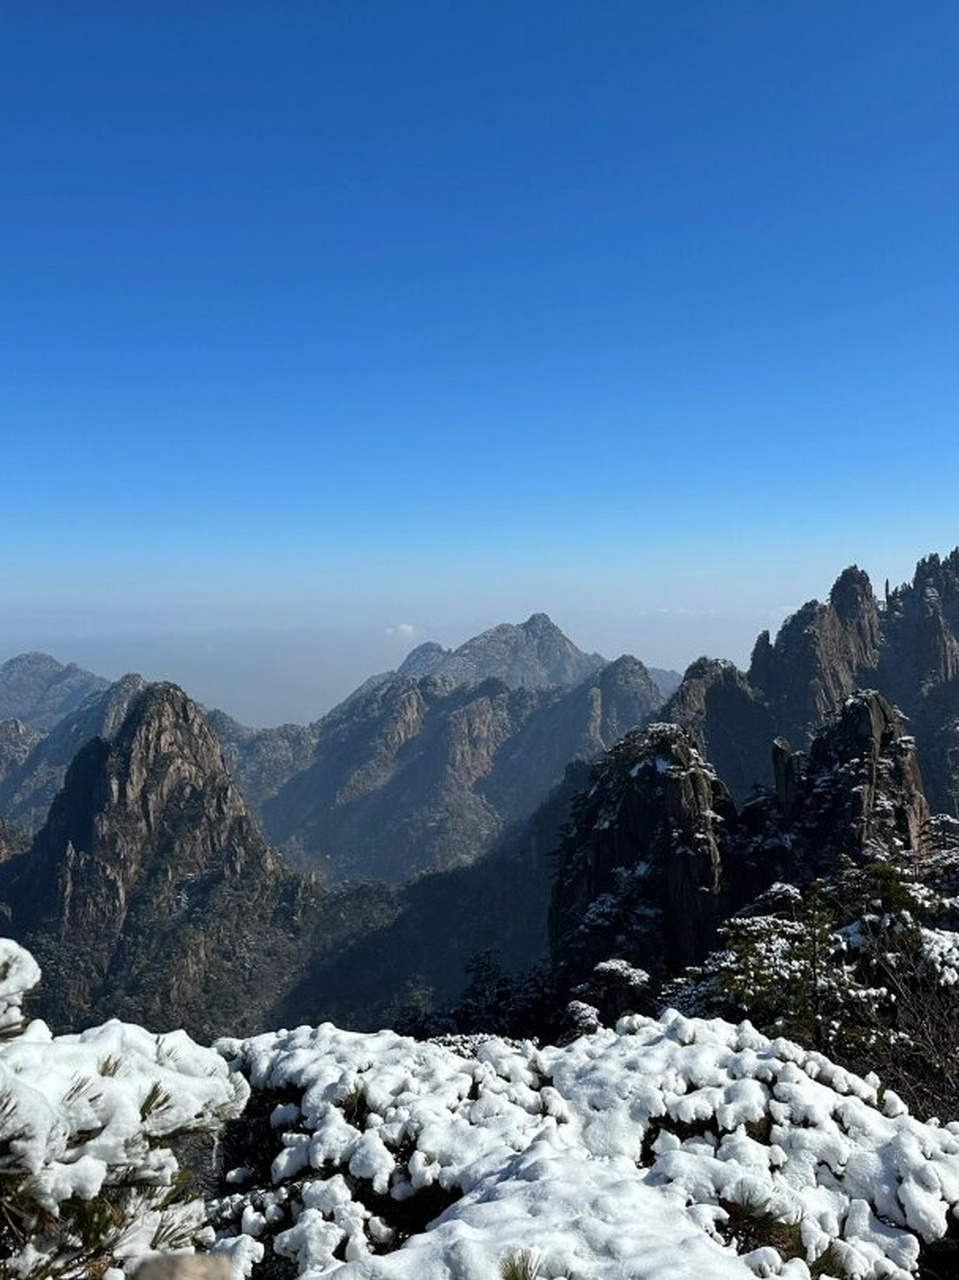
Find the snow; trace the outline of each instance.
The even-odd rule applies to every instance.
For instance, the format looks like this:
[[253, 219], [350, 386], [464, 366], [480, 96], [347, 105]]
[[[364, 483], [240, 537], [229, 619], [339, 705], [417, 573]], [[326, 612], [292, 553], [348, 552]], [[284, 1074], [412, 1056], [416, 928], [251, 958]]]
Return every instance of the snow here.
[[[138, 1259], [166, 1240], [210, 1240], [202, 1202], [194, 1198], [163, 1205], [178, 1171], [178, 1163], [167, 1141], [186, 1130], [215, 1130], [226, 1118], [240, 1113], [250, 1090], [243, 1078], [231, 1072], [219, 1055], [194, 1043], [182, 1030], [162, 1037], [116, 1020], [76, 1035], [53, 1037], [45, 1023], [34, 1020], [17, 1036], [23, 994], [39, 980], [39, 969], [32, 957], [10, 940], [0, 938], [0, 1021], [6, 1032], [0, 1043], [0, 1135], [5, 1179], [19, 1172], [31, 1204], [57, 1224], [72, 1198], [89, 1201], [121, 1185], [133, 1187], [125, 1218], [112, 1250], [120, 1258]], [[41, 1270], [58, 1245], [58, 1232], [49, 1228], [44, 1236], [27, 1240], [10, 1262], [12, 1275]]]
[[[157, 1248], [211, 1247], [240, 1280], [271, 1250], [309, 1280], [500, 1280], [504, 1260], [528, 1254], [539, 1280], [680, 1280], [693, 1274], [728, 1280], [768, 1275], [810, 1280], [811, 1270], [867, 1280], [901, 1280], [916, 1273], [921, 1242], [942, 1238], [959, 1212], [959, 1126], [919, 1122], [874, 1075], [865, 1080], [784, 1038], [768, 1039], [752, 1026], [667, 1012], [657, 1019], [632, 1014], [561, 1047], [478, 1037], [447, 1044], [411, 1040], [389, 1031], [353, 1034], [327, 1023], [200, 1047], [182, 1032], [161, 1035], [115, 1021], [77, 1035], [56, 1037], [39, 1021], [0, 1042], [0, 1139], [54, 1223], [77, 1198], [94, 1198], [109, 1186], [136, 1184], [130, 1213], [112, 1249], [108, 1280], [121, 1280]], [[179, 1133], [214, 1130], [248, 1103], [257, 1106], [274, 1141], [243, 1153], [247, 1163], [224, 1175], [230, 1194], [204, 1207], [196, 1198], [162, 1204], [178, 1170], [172, 1144]], [[34, 961], [14, 944], [0, 940], [0, 1002], [8, 1027], [19, 1027], [23, 986], [39, 975]], [[25, 1241], [10, 1274], [39, 1272], [58, 1245], [52, 1233]]]
[[[959, 1134], [913, 1119], [896, 1096], [783, 1039], [767, 1040], [749, 1024], [688, 1018], [670, 1010], [658, 1020], [633, 1015], [560, 1048], [490, 1039], [464, 1057], [439, 1044], [419, 1043], [385, 1031], [368, 1036], [324, 1026], [220, 1043], [219, 1049], [260, 1088], [303, 1091], [296, 1133], [310, 1134], [310, 1171], [291, 1187], [292, 1220], [281, 1236], [283, 1251], [308, 1279], [498, 1280], [502, 1260], [525, 1249], [534, 1255], [541, 1280], [654, 1280], [700, 1274], [720, 1279], [757, 1275], [810, 1276], [809, 1264], [833, 1247], [848, 1275], [901, 1278], [915, 1271], [920, 1240], [940, 1238], [959, 1203]], [[734, 1205], [796, 1225], [800, 1257], [783, 1257], [771, 1241], [736, 1252], [722, 1229]], [[392, 1203], [406, 1206], [434, 1184], [448, 1193], [449, 1204], [431, 1221], [425, 1220], [392, 1252], [383, 1252]], [[344, 1098], [365, 1101], [353, 1124], [344, 1116]], [[223, 1229], [223, 1248], [239, 1237], [236, 1213]]]

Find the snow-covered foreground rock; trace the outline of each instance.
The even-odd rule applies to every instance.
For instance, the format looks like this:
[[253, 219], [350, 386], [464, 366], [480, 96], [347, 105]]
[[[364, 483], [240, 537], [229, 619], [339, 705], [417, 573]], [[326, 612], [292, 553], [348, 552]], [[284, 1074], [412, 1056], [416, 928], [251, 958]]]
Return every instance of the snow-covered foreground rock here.
[[493, 1040], [450, 1047], [412, 1041], [389, 1032], [354, 1034], [324, 1025], [219, 1044], [220, 1050], [251, 1080], [255, 1105], [274, 1141], [247, 1166], [231, 1173], [238, 1190], [220, 1204], [222, 1247], [249, 1264], [268, 1238], [276, 1254], [295, 1261], [297, 1276], [346, 1280], [499, 1280], [505, 1264], [524, 1255], [542, 1280], [660, 1280], [698, 1275], [720, 1279], [753, 1275], [903, 1277], [915, 1271], [920, 1243], [943, 1236], [959, 1203], [959, 1127], [918, 1123], [893, 1095], [784, 1040], [769, 1041], [751, 1027], [669, 1014], [658, 1020], [633, 1016], [561, 1049]]
[[[688, 1277], [904, 1277], [916, 1274], [921, 1245], [955, 1232], [959, 1189], [959, 1124], [919, 1123], [877, 1079], [862, 1080], [786, 1040], [768, 1040], [749, 1026], [668, 1014], [659, 1019], [631, 1017], [559, 1049], [493, 1039], [424, 1044], [393, 1033], [349, 1034], [328, 1024], [199, 1047], [181, 1032], [161, 1035], [117, 1022], [55, 1039], [42, 1022], [22, 1023], [19, 1002], [40, 974], [31, 956], [0, 939], [0, 1276], [124, 1279], [149, 1255], [211, 1249], [234, 1275], [346, 1280], [684, 1280]], [[230, 1194], [205, 1204], [181, 1180], [180, 1157], [197, 1131], [220, 1133]]]
[[54, 1038], [43, 1021], [22, 1022], [22, 995], [36, 984], [41, 974], [32, 956], [9, 939], [0, 941], [0, 1275], [120, 1278], [124, 1268], [151, 1253], [191, 1248], [212, 1240], [202, 1200], [181, 1181], [181, 1167], [169, 1143], [198, 1131], [217, 1131], [226, 1119], [241, 1112], [249, 1091], [242, 1077], [230, 1073], [222, 1057], [190, 1040], [183, 1032], [161, 1035], [115, 1021], [79, 1034]]

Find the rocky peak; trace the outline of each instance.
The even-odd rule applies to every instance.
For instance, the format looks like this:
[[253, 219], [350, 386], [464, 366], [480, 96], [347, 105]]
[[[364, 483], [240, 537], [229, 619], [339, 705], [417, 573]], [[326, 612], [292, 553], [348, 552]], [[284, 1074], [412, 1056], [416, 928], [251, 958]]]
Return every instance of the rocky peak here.
[[[31, 940], [60, 979], [48, 987], [47, 1015], [55, 1020], [87, 1016], [107, 991], [116, 1005], [138, 993], [162, 1020], [193, 1018], [225, 977], [236, 951], [250, 944], [236, 910], [241, 904], [254, 920], [262, 910], [266, 919], [283, 888], [283, 875], [226, 771], [216, 739], [198, 707], [177, 686], [149, 685], [135, 698], [112, 744], [96, 737], [82, 748], [72, 763], [46, 823], [29, 853], [0, 866], [0, 895], [11, 905], [17, 935]], [[223, 994], [228, 1003], [236, 1004], [236, 995]], [[162, 993], [156, 982], [163, 973]]]
[[545, 613], [535, 613], [522, 624], [502, 624], [468, 640], [456, 650], [446, 650], [434, 643], [420, 645], [410, 653], [398, 670], [397, 675], [421, 678], [427, 674], [447, 677], [457, 684], [474, 684], [491, 677], [501, 680], [512, 688], [528, 688], [535, 689], [575, 685], [602, 667], [606, 661], [597, 654], [586, 654], [575, 646]]
[[911, 715], [915, 713], [923, 699], [939, 685], [948, 683], [959, 677], [959, 552], [959, 547], [943, 560], [935, 553], [918, 562], [912, 583], [901, 586], [889, 595], [883, 620], [883, 643], [880, 666], [881, 683], [884, 690]]
[[876, 849], [917, 852], [921, 849], [929, 813], [916, 756], [914, 739], [907, 734], [904, 718], [881, 694], [871, 690], [861, 690], [847, 698], [835, 719], [812, 743], [799, 799], [807, 830], [817, 826], [834, 851], [839, 843], [852, 856], [867, 855]]
[[879, 607], [866, 574], [853, 565], [842, 573], [834, 585], [827, 604], [812, 600], [785, 621], [773, 644], [767, 631], [761, 634], [754, 649], [748, 675], [749, 683], [764, 695], [777, 730], [792, 741], [804, 742], [818, 726], [878, 665], [881, 635]]
[[773, 723], [765, 698], [731, 662], [701, 657], [689, 666], [678, 689], [664, 708], [663, 718], [680, 724], [687, 730], [703, 755], [710, 760], [735, 796], [744, 798], [763, 775], [758, 762], [765, 762], [774, 732]]
[[550, 916], [551, 953], [573, 979], [583, 979], [601, 959], [622, 955], [655, 975], [670, 972], [702, 957], [714, 942], [723, 906], [723, 862], [724, 824], [736, 814], [726, 788], [700, 754], [689, 735], [677, 725], [657, 723], [623, 738], [594, 769], [589, 789], [574, 806], [572, 827], [561, 845]]

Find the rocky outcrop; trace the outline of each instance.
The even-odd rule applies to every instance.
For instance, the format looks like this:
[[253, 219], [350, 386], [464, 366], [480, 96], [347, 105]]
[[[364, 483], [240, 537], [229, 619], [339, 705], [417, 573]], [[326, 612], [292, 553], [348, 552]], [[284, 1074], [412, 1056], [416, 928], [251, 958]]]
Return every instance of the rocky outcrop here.
[[907, 733], [904, 717], [876, 691], [859, 691], [848, 697], [832, 722], [813, 741], [806, 757], [800, 755], [783, 769], [793, 774], [793, 785], [780, 794], [784, 828], [797, 827], [788, 843], [805, 872], [835, 863], [841, 855], [860, 860], [883, 855], [921, 852], [929, 815], [913, 737]]
[[311, 955], [351, 929], [343, 904], [320, 895], [316, 885], [286, 870], [266, 843], [225, 768], [218, 743], [198, 707], [173, 685], [150, 685], [135, 698], [112, 743], [96, 737], [80, 750], [31, 850], [0, 865], [0, 897], [10, 910], [13, 933], [36, 952], [47, 978], [41, 1013], [56, 1026], [83, 1024], [108, 1014], [187, 1028], [194, 1036], [209, 1037], [235, 1025], [263, 1027], [303, 974]]
[[839, 867], [843, 858], [862, 864], [883, 857], [919, 854], [924, 851], [929, 814], [912, 738], [901, 715], [876, 691], [855, 691], [805, 752], [793, 752], [784, 738], [774, 743], [776, 789], [757, 792], [739, 809], [689, 733], [676, 725], [658, 724], [626, 737], [594, 767], [589, 789], [574, 803], [569, 831], [560, 846], [550, 916], [550, 943], [554, 966], [569, 989], [586, 980], [597, 963], [612, 957], [643, 968], [660, 981], [699, 961], [715, 943], [720, 921], [781, 879], [800, 886]]
[[0, 862], [26, 851], [30, 845], [30, 838], [28, 834], [18, 827], [0, 817]]
[[749, 683], [765, 697], [778, 732], [795, 742], [804, 742], [878, 664], [880, 643], [880, 612], [867, 575], [855, 566], [846, 569], [835, 582], [827, 603], [811, 602], [786, 620], [772, 645], [767, 631], [761, 634], [754, 649], [748, 676]]
[[65, 665], [46, 654], [31, 652], [18, 655], [0, 665], [0, 720], [17, 719], [40, 731], [48, 731], [65, 716], [79, 707], [89, 696], [102, 692], [108, 685], [108, 681], [85, 670], [73, 663]]
[[577, 648], [544, 613], [535, 613], [523, 625], [502, 624], [471, 639], [455, 650], [446, 650], [432, 642], [421, 645], [410, 653], [397, 671], [398, 676], [420, 679], [429, 675], [446, 677], [456, 684], [473, 684], [493, 677], [513, 688], [535, 689], [576, 685], [600, 669], [606, 661], [597, 654], [586, 654]]
[[765, 778], [770, 743], [775, 734], [774, 721], [764, 697], [731, 662], [701, 657], [688, 668], [680, 686], [663, 710], [664, 719], [681, 724], [691, 735], [701, 753], [710, 760], [735, 797], [745, 798], [756, 783]]
[[919, 562], [913, 582], [886, 593], [877, 601], [867, 576], [854, 566], [841, 573], [825, 604], [812, 600], [784, 622], [774, 642], [766, 631], [757, 640], [747, 676], [726, 664], [702, 660], [690, 668], [665, 713], [691, 729], [728, 781], [737, 798], [744, 801], [752, 784], [770, 784], [768, 742], [781, 736], [798, 749], [806, 748], [822, 723], [837, 712], [854, 688], [874, 687], [910, 718], [932, 808], [959, 812], [959, 548], [943, 559], [934, 554]]
[[591, 787], [574, 808], [572, 829], [561, 845], [550, 916], [550, 943], [554, 962], [581, 980], [598, 962], [614, 955], [661, 977], [703, 957], [716, 940], [716, 929], [727, 907], [723, 870], [727, 820], [736, 816], [727, 789], [679, 726], [657, 723], [620, 741], [596, 768]]
[[940, 686], [952, 683], [959, 678], [959, 552], [959, 547], [944, 559], [932, 554], [919, 562], [913, 580], [889, 593], [883, 617], [883, 637], [879, 666], [879, 687], [911, 716], [917, 715], [923, 702]]
[[43, 733], [29, 726], [17, 719], [0, 720], [0, 786], [13, 770], [19, 768], [44, 737]]

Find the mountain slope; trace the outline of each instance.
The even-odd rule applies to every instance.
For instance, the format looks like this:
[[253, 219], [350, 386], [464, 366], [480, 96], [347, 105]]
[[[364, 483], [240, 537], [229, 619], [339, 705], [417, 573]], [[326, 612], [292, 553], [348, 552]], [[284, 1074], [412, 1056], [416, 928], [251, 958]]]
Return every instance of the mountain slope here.
[[43, 653], [31, 652], [18, 655], [0, 664], [0, 720], [18, 719], [35, 729], [47, 731], [67, 714], [73, 711], [88, 697], [105, 689], [109, 682], [71, 663], [66, 665]]
[[77, 708], [67, 714], [46, 735], [36, 742], [31, 751], [8, 769], [0, 784], [0, 812], [33, 834], [42, 826], [54, 797], [62, 785], [69, 765], [80, 748], [94, 738], [112, 739], [122, 724], [133, 701], [146, 688], [146, 682], [138, 674], [128, 674], [118, 681], [89, 695]]
[[628, 728], [647, 722], [662, 700], [641, 663], [624, 657], [571, 689], [510, 687], [494, 678], [477, 685], [456, 685], [447, 677], [392, 677], [335, 710], [321, 722], [313, 761], [261, 807], [266, 833], [303, 866], [317, 866], [332, 879], [376, 878], [399, 882], [418, 872], [471, 862], [488, 851], [509, 824], [525, 819], [560, 779], [571, 758], [597, 756]]

